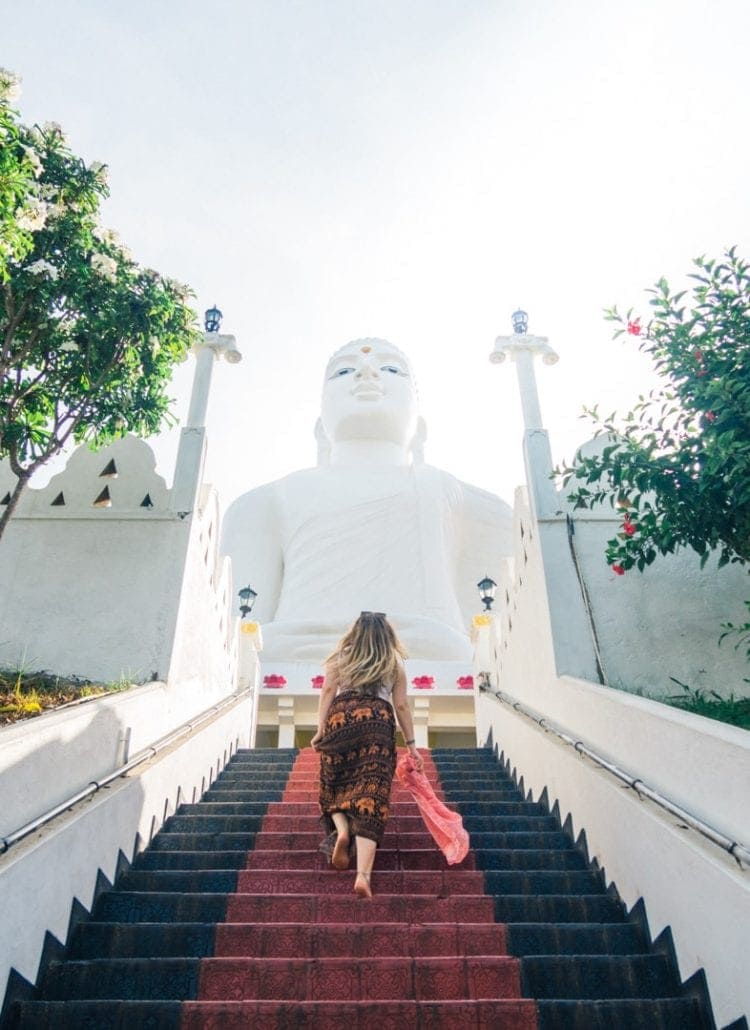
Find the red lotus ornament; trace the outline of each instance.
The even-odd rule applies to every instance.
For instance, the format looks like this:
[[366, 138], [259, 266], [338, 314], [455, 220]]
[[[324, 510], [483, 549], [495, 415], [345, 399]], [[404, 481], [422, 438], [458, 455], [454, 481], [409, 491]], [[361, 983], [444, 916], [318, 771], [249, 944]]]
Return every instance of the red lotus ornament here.
[[456, 680], [458, 689], [463, 690], [474, 690], [474, 681], [473, 676], [470, 675], [466, 676], [461, 676]]
[[263, 683], [264, 687], [272, 689], [280, 689], [286, 686], [287, 682], [286, 678], [282, 675], [276, 674], [272, 674], [264, 676]]
[[313, 689], [322, 689], [325, 677], [322, 675], [316, 675], [311, 678], [311, 682]]
[[425, 675], [412, 678], [412, 684], [415, 689], [426, 690], [434, 688], [434, 677]]

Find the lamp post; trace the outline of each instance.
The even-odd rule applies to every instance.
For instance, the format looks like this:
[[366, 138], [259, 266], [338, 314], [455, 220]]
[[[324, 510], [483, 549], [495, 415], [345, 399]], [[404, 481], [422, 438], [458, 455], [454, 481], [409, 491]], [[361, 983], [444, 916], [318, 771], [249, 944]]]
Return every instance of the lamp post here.
[[554, 365], [560, 358], [549, 345], [548, 337], [528, 335], [528, 314], [519, 308], [511, 316], [513, 335], [496, 337], [494, 349], [490, 355], [490, 362], [497, 364], [503, 363], [508, 357], [515, 363], [524, 422], [524, 453], [528, 483], [535, 515], [539, 517], [556, 512], [559, 506], [557, 493], [551, 479], [553, 470], [549, 441], [543, 425], [534, 368], [534, 357], [539, 356], [545, 365]]
[[494, 601], [497, 585], [489, 576], [485, 576], [477, 585], [481, 599], [485, 607], [485, 611], [489, 612]]
[[241, 618], [243, 619], [251, 612], [258, 594], [249, 585], [239, 590], [238, 594], [240, 599], [240, 606]]
[[231, 365], [242, 361], [242, 356], [236, 345], [236, 340], [234, 336], [219, 333], [223, 314], [215, 305], [205, 311], [204, 320], [205, 333], [193, 349], [196, 356], [196, 367], [186, 428], [203, 428], [205, 423], [209, 392], [214, 362], [221, 356]]

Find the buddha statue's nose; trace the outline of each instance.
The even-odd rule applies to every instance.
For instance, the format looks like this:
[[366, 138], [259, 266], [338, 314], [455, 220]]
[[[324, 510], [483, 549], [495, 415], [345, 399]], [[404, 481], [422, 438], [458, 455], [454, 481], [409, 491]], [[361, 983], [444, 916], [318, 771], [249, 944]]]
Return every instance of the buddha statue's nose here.
[[358, 376], [364, 379], [369, 378], [377, 379], [379, 374], [377, 368], [369, 362], [365, 362], [358, 373]]

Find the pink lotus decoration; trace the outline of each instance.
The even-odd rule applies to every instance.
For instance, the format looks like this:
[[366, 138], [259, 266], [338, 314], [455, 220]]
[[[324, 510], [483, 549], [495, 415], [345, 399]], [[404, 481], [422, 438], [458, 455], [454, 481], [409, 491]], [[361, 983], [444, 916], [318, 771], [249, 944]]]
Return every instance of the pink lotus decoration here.
[[263, 684], [265, 688], [280, 689], [287, 685], [287, 679], [282, 675], [274, 674], [264, 676]]
[[412, 679], [412, 684], [415, 689], [426, 690], [433, 689], [434, 685], [434, 677], [425, 675], [426, 676], [417, 676]]
[[324, 675], [317, 675], [311, 678], [311, 682], [313, 689], [322, 689], [324, 681]]
[[470, 690], [474, 689], [474, 681], [473, 676], [470, 675], [458, 677], [457, 681], [457, 685], [458, 689], [463, 690]]

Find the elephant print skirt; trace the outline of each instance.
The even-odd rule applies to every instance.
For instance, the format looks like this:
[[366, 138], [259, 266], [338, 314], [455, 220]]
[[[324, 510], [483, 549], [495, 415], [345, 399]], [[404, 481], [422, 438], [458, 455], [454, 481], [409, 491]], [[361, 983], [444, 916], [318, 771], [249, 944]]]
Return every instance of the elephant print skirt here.
[[343, 812], [349, 817], [351, 834], [364, 837], [380, 843], [389, 813], [390, 795], [396, 760], [394, 711], [389, 701], [359, 691], [349, 690], [339, 693], [332, 703], [327, 717], [324, 735], [317, 746], [320, 756], [320, 806], [327, 831], [331, 834], [336, 830], [330, 815], [334, 812]]

